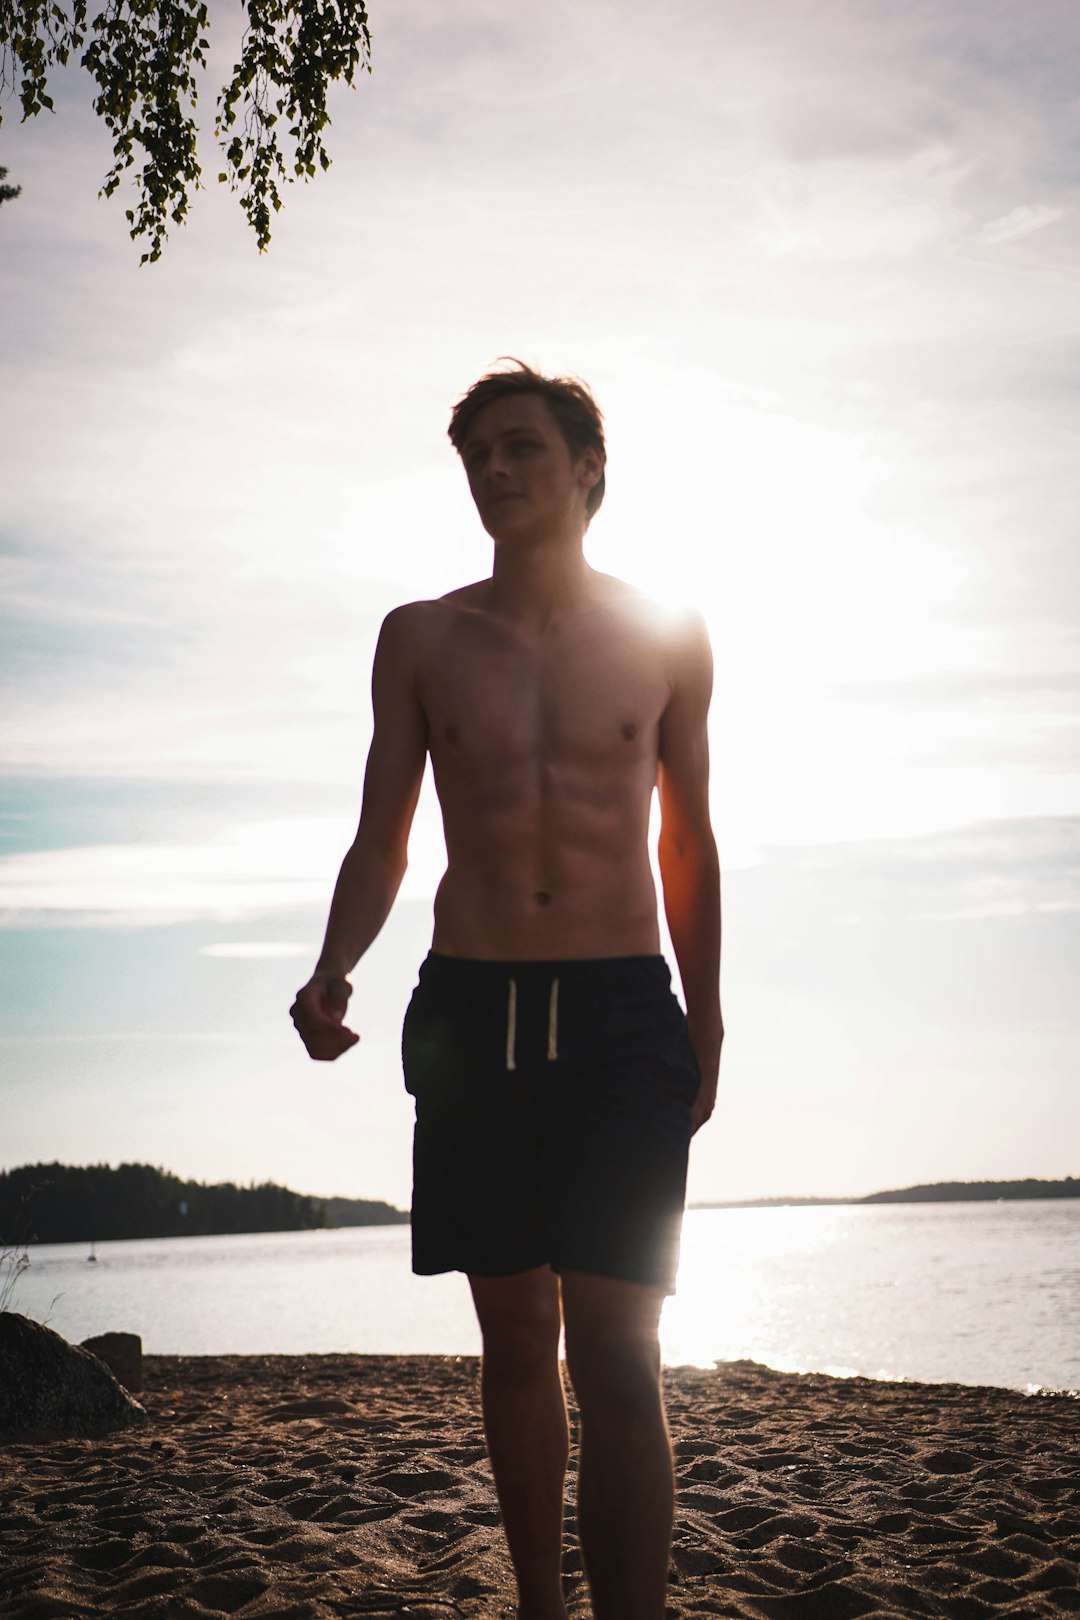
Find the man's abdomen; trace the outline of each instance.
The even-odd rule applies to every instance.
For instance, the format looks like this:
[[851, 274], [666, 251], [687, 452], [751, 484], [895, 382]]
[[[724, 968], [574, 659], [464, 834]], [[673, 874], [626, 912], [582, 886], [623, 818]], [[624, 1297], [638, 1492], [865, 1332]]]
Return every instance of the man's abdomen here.
[[433, 949], [445, 955], [494, 960], [541, 960], [654, 955], [660, 950], [655, 886], [647, 860], [631, 867], [576, 874], [564, 860], [545, 870], [509, 873], [475, 866], [463, 869], [450, 865], [436, 895]]

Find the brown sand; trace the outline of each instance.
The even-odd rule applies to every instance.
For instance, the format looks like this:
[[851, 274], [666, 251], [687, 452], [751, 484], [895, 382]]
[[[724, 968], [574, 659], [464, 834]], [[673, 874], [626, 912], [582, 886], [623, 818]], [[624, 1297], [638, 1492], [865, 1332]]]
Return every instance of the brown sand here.
[[[98, 1440], [16, 1443], [0, 1453], [0, 1615], [36, 1620], [54, 1616], [235, 1617], [410, 1616], [415, 1620], [511, 1615], [513, 1589], [479, 1423], [476, 1361], [470, 1358], [314, 1356], [308, 1357], [147, 1357], [145, 1399], [151, 1425]], [[1080, 1612], [1080, 1400], [947, 1385], [903, 1385], [780, 1374], [741, 1362], [710, 1370], [681, 1369], [665, 1374], [680, 1491], [668, 1613], [780, 1620], [883, 1620], [889, 1616], [1055, 1616]], [[570, 1490], [566, 1568], [571, 1614], [590, 1614], [576, 1543]]]

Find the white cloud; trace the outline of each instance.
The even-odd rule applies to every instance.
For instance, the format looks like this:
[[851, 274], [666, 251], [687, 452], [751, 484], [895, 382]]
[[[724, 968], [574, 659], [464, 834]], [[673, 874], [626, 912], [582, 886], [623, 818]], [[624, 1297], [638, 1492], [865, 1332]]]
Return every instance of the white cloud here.
[[10, 925], [65, 915], [81, 923], [89, 913], [99, 922], [109, 919], [118, 924], [154, 924], [203, 917], [225, 919], [326, 902], [336, 854], [342, 854], [350, 833], [331, 818], [240, 826], [214, 842], [183, 845], [103, 845], [13, 854], [0, 858], [0, 915]]
[[979, 921], [1063, 917], [1080, 914], [1080, 816], [1018, 818], [963, 826], [919, 837], [843, 843], [800, 849], [771, 848], [763, 851], [763, 864], [741, 881], [755, 887], [768, 915], [774, 908], [824, 920], [878, 919], [878, 923]]
[[[356, 822], [332, 816], [309, 816], [250, 822], [222, 829], [217, 835], [184, 843], [103, 844], [14, 853], [0, 856], [0, 926], [158, 926], [199, 919], [233, 922], [312, 907], [325, 914], [342, 857], [353, 837]], [[425, 784], [414, 823], [408, 868], [399, 899], [430, 901], [444, 865], [439, 816], [430, 783]], [[271, 942], [264, 944], [210, 944], [203, 953], [210, 956], [307, 954], [307, 947]]]
[[977, 232], [977, 239], [988, 245], [996, 245], [1022, 237], [1042, 229], [1065, 216], [1065, 208], [1046, 205], [1020, 205], [994, 220], [988, 222]]
[[982, 904], [964, 907], [949, 911], [913, 913], [919, 920], [946, 922], [997, 919], [1014, 919], [1036, 916], [1055, 916], [1080, 915], [1080, 898], [1073, 900], [1067, 899], [1034, 903], [1018, 900], [988, 901]]

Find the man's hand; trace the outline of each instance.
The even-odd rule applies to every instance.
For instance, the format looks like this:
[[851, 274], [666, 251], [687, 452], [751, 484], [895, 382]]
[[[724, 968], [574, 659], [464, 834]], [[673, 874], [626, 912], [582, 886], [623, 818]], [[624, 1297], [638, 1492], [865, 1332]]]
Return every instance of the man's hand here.
[[692, 1112], [692, 1134], [696, 1133], [710, 1118], [714, 1112], [718, 1088], [721, 1049], [724, 1038], [722, 1024], [718, 1036], [714, 1033], [707, 1039], [691, 1039], [698, 1058], [702, 1078]]
[[290, 1011], [293, 1022], [311, 1058], [320, 1061], [331, 1061], [357, 1043], [360, 1037], [344, 1025], [343, 1021], [352, 988], [345, 976], [317, 971], [298, 992]]
[[693, 1106], [692, 1117], [692, 1134], [696, 1134], [699, 1129], [708, 1121], [714, 1111], [717, 1092], [717, 1084], [715, 1080], [708, 1086], [703, 1079]]

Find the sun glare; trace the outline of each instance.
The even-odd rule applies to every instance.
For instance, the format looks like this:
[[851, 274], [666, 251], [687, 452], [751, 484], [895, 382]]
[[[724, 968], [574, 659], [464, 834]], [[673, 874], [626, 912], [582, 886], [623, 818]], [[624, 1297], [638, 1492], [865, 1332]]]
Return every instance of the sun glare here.
[[824, 842], [864, 835], [902, 836], [926, 829], [913, 782], [920, 747], [909, 710], [855, 702], [846, 692], [927, 672], [938, 654], [913, 627], [924, 622], [926, 603], [946, 601], [956, 585], [954, 558], [931, 536], [916, 535], [891, 517], [903, 469], [885, 462], [867, 439], [796, 417], [705, 376], [689, 374], [604, 392], [612, 456], [608, 498], [588, 545], [593, 564], [631, 580], [664, 605], [695, 605], [707, 619], [717, 671], [712, 719], [717, 824], [725, 860], [763, 844]]
[[678, 417], [672, 417], [672, 397], [618, 395], [609, 415], [612, 446], [611, 507], [589, 545], [597, 564], [628, 576], [665, 604], [695, 604], [748, 653], [760, 646], [763, 629], [811, 662], [812, 674], [826, 680], [858, 663], [863, 669], [894, 667], [902, 651], [901, 627], [870, 612], [893, 599], [891, 554], [869, 505], [881, 472], [859, 440], [769, 408], [720, 398], [708, 379], [701, 379], [698, 395], [678, 393]]
[[[777, 1284], [770, 1274], [778, 1258], [807, 1257], [842, 1240], [843, 1210], [820, 1206], [788, 1207], [772, 1209], [689, 1210], [684, 1219], [678, 1291], [666, 1304], [661, 1329], [662, 1354], [665, 1364], [711, 1366], [718, 1360], [737, 1360], [770, 1343], [770, 1326], [775, 1313]], [[722, 1217], [722, 1245], [719, 1240], [717, 1217]]]

